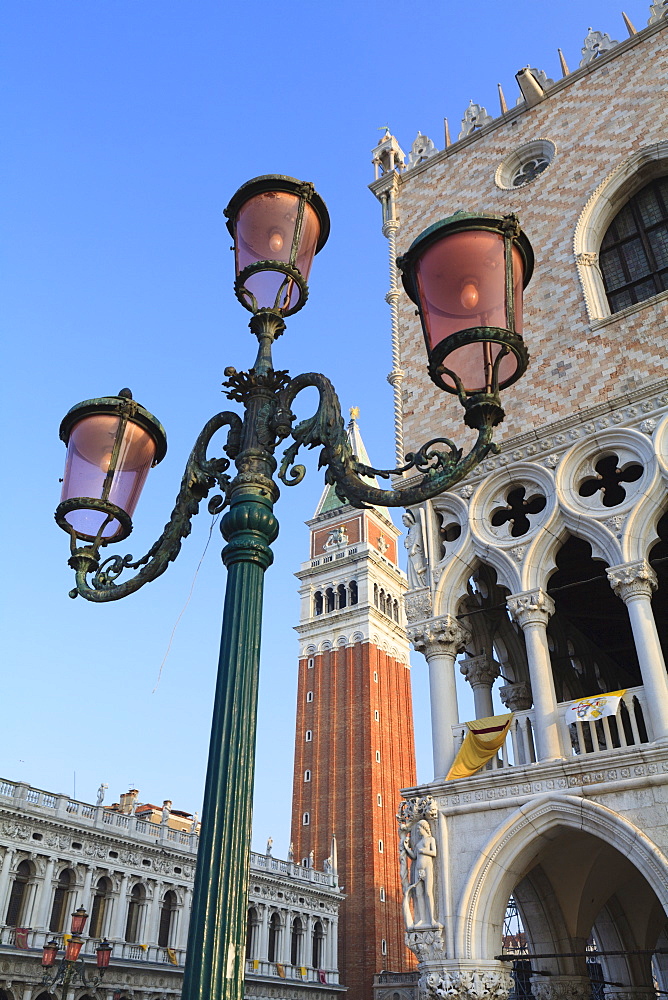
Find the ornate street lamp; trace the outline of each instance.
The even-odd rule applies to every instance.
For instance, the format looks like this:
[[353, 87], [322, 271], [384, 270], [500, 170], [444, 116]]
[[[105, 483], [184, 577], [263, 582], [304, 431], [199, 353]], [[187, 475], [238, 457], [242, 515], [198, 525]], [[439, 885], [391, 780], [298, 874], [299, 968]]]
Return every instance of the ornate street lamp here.
[[[418, 304], [425, 325], [430, 373], [440, 388], [459, 393], [469, 425], [478, 428], [477, 442], [466, 457], [449, 438], [436, 438], [408, 456], [402, 468], [382, 471], [362, 464], [352, 452], [334, 387], [324, 375], [311, 373], [294, 376], [272, 366], [272, 343], [285, 331], [285, 318], [305, 305], [312, 258], [324, 246], [330, 226], [326, 207], [311, 185], [282, 176], [263, 176], [241, 187], [225, 211], [234, 241], [237, 297], [252, 314], [249, 326], [260, 344], [254, 365], [246, 372], [225, 368], [227, 397], [243, 405], [244, 415], [225, 410], [212, 417], [201, 431], [189, 458], [172, 515], [161, 536], [142, 559], [116, 555], [100, 560], [104, 546], [130, 533], [131, 517], [148, 469], [165, 455], [165, 436], [159, 423], [124, 390], [117, 396], [80, 404], [67, 414], [60, 433], [68, 445], [68, 470], [56, 520], [69, 534], [77, 587], [70, 593], [98, 603], [119, 599], [160, 575], [177, 555], [201, 501], [217, 488], [207, 507], [212, 514], [222, 511], [223, 559], [228, 571], [220, 655], [183, 993], [188, 1000], [239, 1000], [243, 997], [244, 951], [263, 581], [279, 526], [271, 510], [279, 495], [275, 451], [283, 439], [293, 438], [278, 467], [278, 479], [288, 487], [303, 480], [305, 467], [294, 463], [301, 446], [321, 448], [320, 463], [341, 500], [359, 508], [370, 505], [409, 506], [435, 496], [462, 479], [493, 449], [492, 429], [503, 417], [498, 391], [523, 373], [528, 359], [521, 340], [521, 288], [531, 273], [531, 249], [513, 217], [503, 220], [463, 217], [427, 231], [401, 260], [409, 293]], [[306, 386], [318, 389], [319, 405], [312, 417], [297, 423], [291, 405]], [[422, 477], [397, 491], [371, 486], [368, 477], [400, 475], [415, 469]], [[228, 426], [224, 457], [209, 458], [206, 451], [214, 433]], [[469, 232], [466, 252], [450, 253], [450, 240]], [[444, 323], [456, 295], [454, 311], [465, 309], [465, 322]], [[487, 279], [487, 269], [500, 270], [502, 281]], [[118, 580], [126, 568], [138, 571], [123, 583]], [[236, 475], [227, 472], [234, 461]]]
[[495, 217], [458, 212], [424, 231], [397, 262], [402, 274], [405, 290], [418, 307], [429, 360], [429, 375], [438, 387], [457, 394], [465, 408], [465, 422], [476, 429], [490, 419], [496, 424], [504, 418], [498, 393], [524, 375], [528, 364], [528, 353], [522, 338], [522, 293], [533, 272], [533, 251], [515, 216]]
[[62, 986], [64, 990], [72, 983], [80, 982], [84, 987], [95, 987], [100, 983], [109, 964], [112, 946], [107, 940], [101, 941], [96, 949], [96, 964], [100, 974], [92, 978], [87, 977], [83, 959], [79, 958], [83, 944], [82, 933], [89, 913], [81, 906], [72, 916], [71, 933], [66, 943], [64, 956], [59, 962], [56, 970], [52, 975], [50, 971], [56, 963], [60, 944], [54, 937], [43, 946], [42, 965], [43, 969], [42, 984], [47, 986], [49, 991], [56, 986]]

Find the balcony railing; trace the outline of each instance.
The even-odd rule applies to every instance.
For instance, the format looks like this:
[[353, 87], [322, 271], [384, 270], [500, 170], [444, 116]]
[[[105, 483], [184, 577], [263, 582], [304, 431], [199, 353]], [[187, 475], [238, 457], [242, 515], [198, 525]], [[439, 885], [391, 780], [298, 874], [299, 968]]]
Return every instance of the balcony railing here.
[[[338, 972], [333, 972], [329, 970], [319, 970], [309, 967], [303, 967], [260, 960], [246, 959], [246, 974], [252, 975], [303, 982], [316, 983], [322, 983], [330, 985], [338, 985], [339, 981]], [[282, 971], [283, 975], [279, 972], [279, 966]]]
[[[561, 743], [565, 754], [576, 756], [602, 753], [644, 744], [652, 739], [649, 727], [647, 706], [643, 686], [627, 689], [620, 701], [616, 714], [595, 720], [578, 721], [569, 725], [565, 720], [565, 711], [573, 702], [560, 703], [558, 707]], [[534, 713], [532, 709], [514, 713], [508, 737], [496, 755], [477, 773], [516, 766], [523, 766], [536, 762]], [[451, 728], [456, 752], [460, 749], [468, 731], [466, 724], [461, 723]]]
[[269, 856], [251, 852], [250, 857], [250, 870], [259, 870], [283, 874], [291, 878], [335, 888], [338, 884], [338, 877], [332, 872], [320, 872], [313, 868]]
[[[134, 961], [152, 964], [170, 965], [174, 968], [183, 967], [185, 960], [185, 949], [173, 949], [176, 965], [170, 961], [166, 948], [161, 946], [136, 944], [114, 941], [111, 962], [112, 966], [120, 961]], [[51, 931], [28, 929], [27, 938], [27, 950], [41, 953], [44, 944], [55, 935]], [[6, 949], [18, 949], [25, 955], [26, 949], [16, 946], [16, 928], [3, 925], [0, 929], [0, 946]], [[96, 954], [95, 949], [99, 939], [86, 939], [81, 954], [87, 965], [93, 969], [96, 964]], [[63, 935], [55, 934], [59, 940]]]

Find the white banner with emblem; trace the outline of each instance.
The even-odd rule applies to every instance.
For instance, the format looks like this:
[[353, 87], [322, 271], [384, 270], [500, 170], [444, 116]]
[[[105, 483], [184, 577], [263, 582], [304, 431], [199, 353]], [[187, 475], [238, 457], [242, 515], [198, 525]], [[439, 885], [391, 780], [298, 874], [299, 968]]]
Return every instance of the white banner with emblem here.
[[617, 691], [575, 700], [568, 703], [565, 710], [564, 717], [567, 724], [578, 722], [591, 721], [607, 716], [613, 716], [617, 714], [620, 702], [627, 689]]

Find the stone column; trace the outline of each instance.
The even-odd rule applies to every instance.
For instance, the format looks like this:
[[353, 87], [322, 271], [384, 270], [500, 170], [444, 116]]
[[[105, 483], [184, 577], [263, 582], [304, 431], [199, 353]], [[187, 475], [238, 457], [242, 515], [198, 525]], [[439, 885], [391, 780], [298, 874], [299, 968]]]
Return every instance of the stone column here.
[[[79, 905], [83, 905], [90, 913], [92, 907], [91, 902], [91, 886], [93, 874], [93, 870], [91, 867], [87, 866], [85, 870], [82, 895], [82, 899]], [[77, 909], [76, 901], [72, 909]]]
[[42, 883], [41, 892], [39, 900], [39, 906], [35, 925], [37, 929], [48, 929], [48, 925], [51, 905], [52, 901], [53, 877], [55, 862], [55, 858], [49, 857], [47, 861], [45, 873]]
[[470, 637], [470, 632], [454, 617], [447, 615], [421, 624], [409, 626], [408, 635], [415, 649], [425, 654], [429, 668], [430, 698], [434, 768], [434, 778], [440, 778], [447, 774], [455, 756], [455, 750], [452, 729], [459, 721], [454, 667], [457, 654], [462, 651]]
[[476, 719], [486, 718], [494, 715], [492, 696], [492, 686], [500, 674], [500, 665], [486, 654], [463, 659], [460, 664], [460, 671], [469, 683], [473, 691]]
[[112, 932], [112, 940], [124, 941], [124, 924], [127, 914], [127, 898], [128, 876], [124, 874], [121, 879], [121, 883], [118, 895], [117, 906], [118, 906], [113, 923]]
[[534, 705], [534, 734], [538, 760], [558, 759], [564, 756], [561, 744], [558, 711], [546, 631], [548, 622], [555, 609], [554, 601], [542, 588], [510, 596], [506, 602], [513, 617], [519, 624], [524, 634]]
[[22, 995], [22, 1000], [31, 1000], [32, 994], [34, 987], [31, 985], [24, 987]]
[[192, 900], [192, 889], [188, 887], [184, 891], [184, 901], [182, 909], [182, 918], [179, 925], [179, 936], [176, 946], [184, 950], [187, 944], [188, 930], [190, 918], [190, 912]]
[[641, 673], [646, 701], [651, 720], [654, 740], [668, 739], [668, 678], [651, 604], [652, 593], [658, 586], [656, 574], [645, 559], [637, 562], [610, 567], [607, 571], [609, 581], [614, 591], [624, 602], [628, 611]]
[[262, 906], [261, 915], [259, 942], [257, 956], [260, 960], [267, 962], [268, 958], [269, 914], [268, 907], [266, 904]]
[[0, 869], [0, 923], [4, 923], [10, 890], [13, 881], [10, 875], [13, 860], [15, 856], [15, 850], [11, 848], [7, 848], [4, 854], [1, 868]]
[[145, 936], [144, 939], [146, 943], [157, 945], [158, 941], [159, 908], [164, 889], [162, 882], [156, 882], [153, 891], [153, 897], [149, 905]]

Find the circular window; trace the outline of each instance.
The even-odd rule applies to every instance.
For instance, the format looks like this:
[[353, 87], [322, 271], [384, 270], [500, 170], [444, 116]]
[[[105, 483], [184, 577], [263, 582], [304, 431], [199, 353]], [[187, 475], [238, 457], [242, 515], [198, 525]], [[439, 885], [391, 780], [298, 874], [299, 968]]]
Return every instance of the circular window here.
[[495, 183], [502, 189], [511, 190], [524, 186], [532, 181], [549, 167], [556, 152], [556, 145], [548, 139], [537, 139], [519, 148], [509, 155], [498, 167], [495, 177]]

